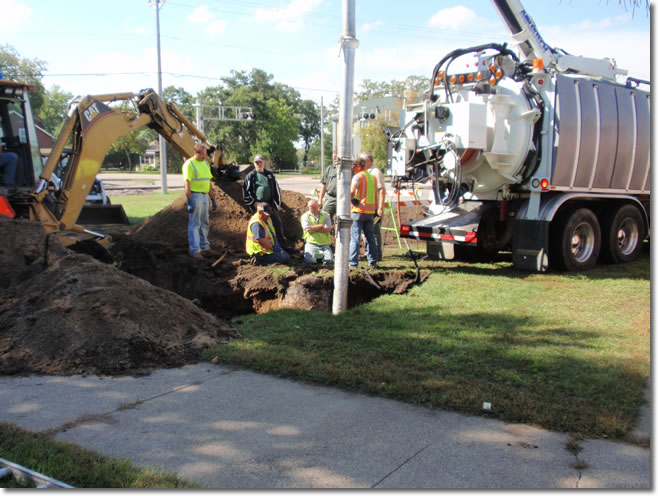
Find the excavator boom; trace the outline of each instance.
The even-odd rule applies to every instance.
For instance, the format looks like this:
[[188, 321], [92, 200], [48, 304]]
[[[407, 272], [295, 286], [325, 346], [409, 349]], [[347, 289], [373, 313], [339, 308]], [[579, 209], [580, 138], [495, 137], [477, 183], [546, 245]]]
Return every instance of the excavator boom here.
[[[146, 126], [158, 132], [165, 140], [185, 157], [191, 157], [194, 153], [195, 138], [206, 146], [208, 153], [208, 161], [215, 174], [224, 167], [221, 149], [210, 144], [202, 133], [171, 103], [166, 103], [151, 88], [136, 94], [122, 93], [87, 96], [74, 103], [69, 111], [69, 115], [41, 173], [33, 193], [34, 201], [31, 206], [30, 218], [38, 219], [49, 231], [68, 229], [81, 230], [76, 223], [95, 178], [112, 143], [116, 140]], [[69, 146], [70, 140], [73, 151], [62, 181], [62, 186], [52, 202], [45, 200], [51, 196], [47, 190], [48, 182], [58, 163], [65, 147]], [[117, 110], [108, 105], [112, 102], [121, 102], [132, 105], [133, 110]]]

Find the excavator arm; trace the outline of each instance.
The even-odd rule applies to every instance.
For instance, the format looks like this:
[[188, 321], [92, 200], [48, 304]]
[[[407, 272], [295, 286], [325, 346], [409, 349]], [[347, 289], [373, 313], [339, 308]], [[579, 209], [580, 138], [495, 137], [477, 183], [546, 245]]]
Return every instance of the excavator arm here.
[[[126, 93], [86, 96], [72, 106], [69, 115], [42, 171], [38, 182], [32, 195], [34, 199], [31, 205], [30, 218], [40, 221], [49, 232], [66, 229], [83, 230], [75, 224], [103, 161], [110, 147], [115, 140], [146, 126], [155, 130], [186, 158], [194, 155], [195, 138], [206, 146], [208, 153], [208, 162], [215, 178], [224, 167], [222, 149], [211, 145], [200, 131], [186, 119], [173, 103], [166, 103], [151, 88], [137, 94]], [[54, 195], [47, 190], [48, 182], [68, 142], [72, 141], [73, 152], [64, 175], [61, 189]], [[109, 106], [110, 102], [121, 102], [132, 103], [134, 110], [127, 111], [114, 109]]]

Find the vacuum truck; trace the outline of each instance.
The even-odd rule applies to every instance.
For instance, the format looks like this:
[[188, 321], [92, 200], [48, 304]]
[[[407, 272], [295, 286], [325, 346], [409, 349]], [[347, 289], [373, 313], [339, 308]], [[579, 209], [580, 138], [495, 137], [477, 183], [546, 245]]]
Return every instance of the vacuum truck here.
[[401, 237], [427, 241], [428, 256], [451, 259], [457, 250], [471, 251], [488, 258], [504, 250], [511, 250], [513, 263], [518, 269], [543, 272], [550, 268], [572, 271], [590, 270], [600, 259], [611, 264], [636, 260], [649, 233], [650, 176], [650, 103], [649, 82], [630, 77], [611, 60], [575, 56], [549, 46], [540, 35], [535, 24], [518, 0], [491, 0], [514, 38], [514, 46], [492, 43], [451, 51], [433, 69], [429, 91], [420, 102], [407, 102], [401, 116], [400, 128], [389, 133], [390, 163], [394, 181], [431, 182], [433, 198], [424, 218], [400, 225]]

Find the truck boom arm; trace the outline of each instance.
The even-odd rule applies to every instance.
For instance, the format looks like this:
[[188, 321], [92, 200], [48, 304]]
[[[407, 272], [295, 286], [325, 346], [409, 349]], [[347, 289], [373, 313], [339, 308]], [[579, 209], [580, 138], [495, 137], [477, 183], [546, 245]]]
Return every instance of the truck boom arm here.
[[[87, 96], [74, 103], [69, 111], [69, 115], [42, 171], [33, 195], [30, 217], [38, 220], [50, 231], [65, 229], [77, 229], [75, 223], [108, 150], [114, 141], [145, 126], [152, 128], [185, 157], [194, 156], [195, 137], [207, 147], [209, 164], [215, 174], [224, 166], [221, 148], [212, 146], [198, 129], [186, 119], [173, 103], [166, 103], [151, 88], [137, 94], [123, 93]], [[73, 152], [63, 178], [63, 184], [53, 203], [46, 201], [48, 193], [46, 186], [59, 161], [63, 151], [71, 138]], [[109, 107], [105, 102], [130, 102], [134, 107], [134, 111], [117, 110]]]
[[616, 81], [616, 75], [625, 75], [628, 71], [617, 68], [615, 61], [610, 59], [599, 59], [569, 55], [550, 47], [542, 38], [533, 19], [527, 12], [519, 0], [492, 0], [493, 4], [519, 47], [525, 60], [543, 59], [545, 69], [553, 69], [560, 73], [573, 72], [612, 81]]

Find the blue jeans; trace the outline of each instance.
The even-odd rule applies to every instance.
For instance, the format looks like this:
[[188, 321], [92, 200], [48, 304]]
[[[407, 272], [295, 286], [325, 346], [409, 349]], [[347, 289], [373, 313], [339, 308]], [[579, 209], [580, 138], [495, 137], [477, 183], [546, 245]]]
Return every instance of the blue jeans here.
[[352, 220], [350, 246], [349, 266], [354, 267], [358, 266], [360, 240], [361, 236], [362, 231], [366, 238], [367, 259], [370, 264], [376, 264], [378, 260], [377, 245], [374, 233], [374, 214], [351, 213]]
[[17, 168], [18, 158], [17, 154], [12, 152], [2, 152], [0, 155], [0, 169], [3, 169], [2, 183], [6, 185], [12, 185], [16, 184], [16, 172]]
[[318, 262], [315, 256], [315, 250], [321, 250], [323, 255], [323, 261], [329, 263], [333, 263], [333, 253], [330, 245], [317, 245], [306, 242], [305, 245], [304, 258], [304, 262], [314, 264]]
[[210, 245], [208, 240], [209, 224], [209, 198], [207, 193], [200, 193], [192, 192], [192, 197], [188, 204], [188, 231], [189, 253], [194, 254], [209, 249]]
[[269, 265], [277, 263], [284, 264], [290, 263], [291, 259], [289, 255], [283, 250], [265, 255], [254, 255], [257, 265]]

